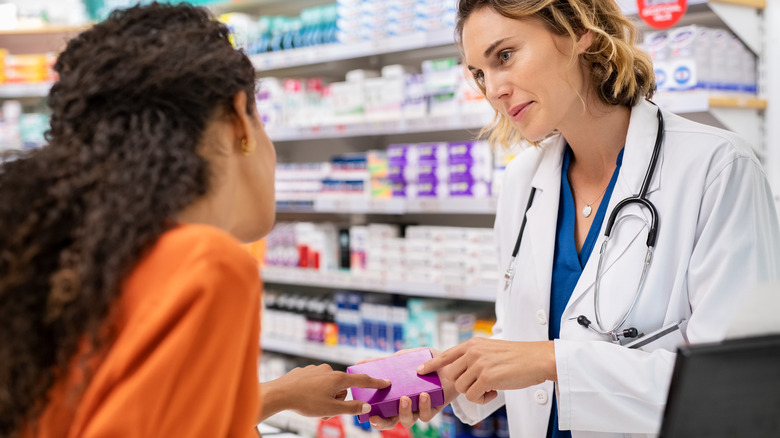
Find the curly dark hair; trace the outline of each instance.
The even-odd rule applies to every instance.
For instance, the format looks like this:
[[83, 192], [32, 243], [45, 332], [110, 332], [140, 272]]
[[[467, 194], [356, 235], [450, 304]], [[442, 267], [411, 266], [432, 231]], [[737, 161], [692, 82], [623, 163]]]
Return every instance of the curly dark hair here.
[[254, 111], [255, 69], [245, 54], [231, 46], [228, 29], [201, 7], [153, 3], [113, 12], [107, 19], [72, 39], [54, 65], [59, 77], [47, 98], [53, 114], [46, 147], [5, 157], [0, 169], [0, 348], [0, 437], [16, 436], [25, 424], [34, 424], [47, 404], [47, 394], [55, 381], [63, 375], [83, 342], [95, 353], [111, 343], [111, 307], [121, 294], [121, 283], [161, 234], [172, 227], [181, 210], [209, 191], [212, 178], [209, 162], [198, 152], [208, 123], [218, 114], [231, 114], [234, 95], [242, 91], [248, 95], [247, 112]]

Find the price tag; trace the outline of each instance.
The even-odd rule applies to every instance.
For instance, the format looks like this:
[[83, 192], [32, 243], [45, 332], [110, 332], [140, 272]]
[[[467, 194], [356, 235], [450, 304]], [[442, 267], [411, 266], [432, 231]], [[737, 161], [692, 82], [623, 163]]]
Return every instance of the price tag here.
[[637, 0], [638, 14], [642, 20], [652, 27], [658, 29], [666, 29], [671, 27], [679, 21], [686, 11], [687, 7], [687, 0]]

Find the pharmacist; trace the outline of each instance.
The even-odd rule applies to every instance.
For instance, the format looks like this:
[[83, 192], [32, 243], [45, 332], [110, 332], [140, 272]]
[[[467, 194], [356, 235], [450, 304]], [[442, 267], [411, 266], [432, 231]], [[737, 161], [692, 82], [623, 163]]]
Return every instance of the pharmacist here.
[[[500, 265], [507, 268], [496, 299], [497, 321], [492, 339], [474, 339], [441, 353], [421, 367], [420, 374], [439, 370], [447, 397], [459, 419], [473, 424], [506, 404], [511, 437], [603, 437], [644, 436], [658, 434], [678, 345], [722, 340], [735, 311], [756, 283], [777, 280], [780, 263], [780, 229], [766, 176], [748, 144], [732, 133], [695, 123], [660, 109], [650, 102], [655, 87], [651, 60], [626, 37], [635, 31], [613, 0], [517, 1], [460, 0], [457, 29], [466, 65], [499, 116], [490, 136], [494, 143], [532, 142], [509, 164], [500, 196], [495, 227]], [[403, 408], [398, 418], [371, 417], [376, 428], [384, 429], [399, 421], [408, 426], [417, 416], [427, 422], [439, 409], [422, 402], [419, 414]]]

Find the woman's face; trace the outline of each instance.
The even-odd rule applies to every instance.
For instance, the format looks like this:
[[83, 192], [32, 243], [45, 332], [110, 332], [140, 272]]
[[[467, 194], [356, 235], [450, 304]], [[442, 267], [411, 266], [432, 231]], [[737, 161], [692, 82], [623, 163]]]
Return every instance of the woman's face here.
[[[465, 56], [464, 60], [476, 81], [484, 86], [487, 99], [498, 112], [515, 123], [524, 137], [532, 141], [539, 141], [557, 129], [563, 130], [561, 125], [575, 112], [582, 114], [583, 104], [579, 96], [586, 96], [583, 69], [577, 59], [572, 62], [571, 39], [551, 33], [540, 20], [531, 18], [519, 20], [504, 17], [488, 6], [474, 12], [465, 22], [462, 33], [462, 44]], [[578, 41], [577, 55], [587, 49], [590, 40], [589, 36]]]

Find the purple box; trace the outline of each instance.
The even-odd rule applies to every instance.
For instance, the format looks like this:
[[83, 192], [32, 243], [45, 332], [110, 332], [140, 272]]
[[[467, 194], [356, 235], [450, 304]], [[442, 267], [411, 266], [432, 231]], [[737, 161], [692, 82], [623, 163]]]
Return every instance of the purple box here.
[[425, 348], [391, 356], [347, 367], [347, 373], [354, 374], [366, 374], [375, 378], [391, 380], [391, 386], [384, 389], [360, 388], [352, 388], [352, 395], [355, 400], [359, 400], [369, 403], [372, 408], [370, 412], [358, 415], [358, 421], [367, 422], [371, 416], [377, 415], [383, 418], [396, 416], [399, 412], [399, 401], [401, 396], [407, 396], [411, 399], [413, 412], [418, 411], [419, 395], [424, 392], [429, 394], [432, 407], [444, 405], [444, 395], [440, 380], [436, 372], [425, 375], [418, 375], [416, 369], [421, 364], [433, 358], [429, 349]]
[[411, 187], [408, 187], [412, 184], [407, 184], [406, 182], [392, 181], [391, 180], [392, 197], [397, 198], [405, 198], [409, 195], [410, 198], [412, 194], [407, 192], [411, 192]]
[[421, 198], [426, 197], [430, 197], [443, 198], [448, 196], [448, 187], [446, 182], [439, 182], [434, 178], [422, 180], [417, 183], [417, 191], [416, 195]]
[[469, 141], [465, 142], [457, 142], [449, 143], [448, 149], [449, 163], [464, 162], [492, 164], [492, 152], [489, 146], [484, 141]]
[[445, 142], [427, 142], [417, 144], [418, 155], [420, 162], [446, 163], [448, 159], [448, 144]]
[[485, 198], [490, 196], [491, 192], [491, 184], [487, 182], [477, 181], [471, 178], [451, 178], [449, 185], [449, 195], [452, 197], [464, 197]]
[[387, 149], [387, 157], [389, 163], [412, 163], [417, 162], [417, 152], [414, 144], [390, 144]]

